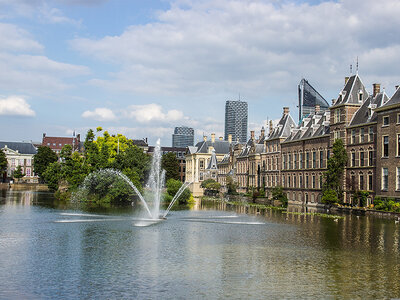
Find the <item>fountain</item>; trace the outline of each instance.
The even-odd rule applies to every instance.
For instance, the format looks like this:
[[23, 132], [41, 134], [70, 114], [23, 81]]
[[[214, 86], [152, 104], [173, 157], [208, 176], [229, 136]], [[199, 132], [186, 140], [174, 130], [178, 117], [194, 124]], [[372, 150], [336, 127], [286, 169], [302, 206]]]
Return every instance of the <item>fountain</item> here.
[[[112, 169], [103, 169], [89, 175], [87, 177], [82, 185], [82, 189], [84, 189], [90, 181], [95, 179], [98, 180], [98, 174], [109, 176], [117, 176], [124, 180], [134, 191], [137, 195], [151, 220], [156, 220], [165, 219], [170, 210], [179, 197], [183, 192], [192, 182], [185, 182], [176, 193], [165, 212], [160, 216], [160, 206], [163, 188], [165, 180], [165, 170], [162, 170], [161, 163], [160, 139], [158, 139], [153, 155], [150, 173], [145, 189], [150, 191], [143, 196], [138, 189], [127, 176], [118, 170]], [[77, 194], [74, 198], [82, 197], [82, 195]]]

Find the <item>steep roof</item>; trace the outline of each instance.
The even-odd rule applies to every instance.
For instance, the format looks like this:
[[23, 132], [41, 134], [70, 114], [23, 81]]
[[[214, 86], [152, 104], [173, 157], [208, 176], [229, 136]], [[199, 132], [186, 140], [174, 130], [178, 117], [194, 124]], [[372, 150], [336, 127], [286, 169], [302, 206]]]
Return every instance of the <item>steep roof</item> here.
[[[340, 93], [338, 98], [335, 102], [333, 106], [333, 107], [336, 106], [344, 104], [362, 104], [368, 97], [368, 93], [365, 88], [358, 74], [351, 76], [346, 83], [344, 87]], [[360, 91], [362, 94], [362, 101], [359, 101], [359, 97]]]
[[217, 162], [218, 164], [217, 160], [215, 150], [213, 150], [212, 153], [209, 163], [206, 169], [209, 170], [215, 170], [219, 169], [217, 167]]
[[267, 139], [268, 140], [274, 139], [277, 138], [285, 138], [289, 136], [291, 132], [292, 128], [293, 128], [297, 127], [293, 119], [289, 113], [283, 115], [278, 123], [274, 128]]
[[7, 147], [7, 148], [17, 151], [21, 154], [36, 154], [37, 152], [37, 148], [30, 142], [10, 142], [0, 141], [0, 149], [4, 149], [6, 145]]
[[374, 122], [377, 120], [377, 115], [374, 110], [375, 109], [381, 107], [382, 105], [386, 105], [389, 99], [385, 93], [386, 92], [378, 93], [378, 94], [374, 96], [376, 97], [370, 96], [368, 98], [356, 112], [353, 116], [349, 126], [353, 126], [367, 123]]
[[231, 144], [227, 141], [215, 140], [215, 142], [209, 141], [203, 141], [196, 144], [197, 151], [193, 153], [208, 153], [208, 151], [209, 147], [213, 147], [217, 155], [218, 154], [225, 154], [229, 153], [230, 145]]
[[385, 103], [382, 107], [383, 108], [393, 105], [398, 104], [400, 103], [400, 87], [398, 87], [396, 91], [392, 97], [391, 96], [390, 100]]

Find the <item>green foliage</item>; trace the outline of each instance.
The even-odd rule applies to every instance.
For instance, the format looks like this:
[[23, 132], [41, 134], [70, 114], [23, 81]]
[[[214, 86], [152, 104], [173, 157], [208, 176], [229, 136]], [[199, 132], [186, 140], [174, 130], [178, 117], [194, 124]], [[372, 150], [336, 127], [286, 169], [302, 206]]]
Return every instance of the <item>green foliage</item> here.
[[332, 189], [324, 189], [322, 193], [322, 195], [321, 202], [325, 204], [331, 204], [338, 203], [339, 201], [338, 196], [336, 191]]
[[[347, 163], [347, 154], [342, 139], [336, 139], [333, 145], [332, 152], [333, 152], [332, 156], [328, 159], [327, 166], [327, 170], [324, 175], [325, 181], [323, 187], [323, 195], [327, 194], [325, 198], [326, 203], [335, 203], [340, 202], [343, 194], [342, 187], [342, 183], [344, 172], [345, 167]], [[333, 191], [337, 194], [334, 198], [332, 191]], [[336, 202], [330, 202], [334, 200]]]
[[227, 194], [232, 195], [237, 195], [237, 184], [236, 184], [231, 176], [227, 176], [226, 178]]
[[[174, 197], [182, 185], [182, 184], [183, 183], [178, 180], [173, 179], [169, 179], [166, 184], [167, 189], [167, 193], [171, 196]], [[178, 200], [179, 203], [182, 204], [188, 203], [189, 200], [191, 195], [190, 190], [187, 188], [185, 188], [185, 189], [179, 197]]]
[[213, 179], [207, 179], [201, 183], [200, 187], [206, 190], [207, 191], [211, 191], [215, 193], [218, 192], [222, 185]]
[[43, 181], [44, 177], [44, 174], [48, 166], [52, 163], [57, 161], [58, 159], [57, 155], [50, 148], [46, 146], [39, 146], [36, 154], [34, 155], [33, 160], [34, 171]]
[[369, 192], [367, 191], [355, 191], [353, 195], [353, 204], [354, 204], [360, 207], [365, 207], [367, 203], [368, 195], [369, 197]]
[[396, 212], [400, 212], [400, 204], [399, 202], [395, 202], [393, 198], [382, 199], [379, 197], [375, 197], [374, 202], [373, 200], [374, 207], [376, 210], [391, 211]]
[[8, 163], [7, 160], [5, 153], [0, 148], [0, 177], [5, 171], [6, 173]]
[[167, 182], [170, 179], [174, 179], [178, 180], [180, 178], [179, 171], [180, 166], [175, 154], [176, 153], [171, 152], [164, 154], [162, 157], [161, 166], [166, 172], [166, 178]]
[[13, 177], [17, 179], [19, 179], [25, 176], [25, 174], [23, 174], [22, 169], [22, 168], [19, 164], [13, 174]]
[[57, 162], [52, 162], [47, 168], [43, 175], [44, 179], [48, 186], [50, 190], [55, 191], [57, 191], [59, 187], [59, 183], [62, 177], [62, 169], [61, 164]]
[[281, 186], [275, 186], [277, 187], [273, 187], [271, 191], [273, 201], [274, 200], [280, 200], [282, 203], [282, 207], [287, 207], [288, 205], [288, 201], [287, 196], [283, 191], [283, 187]]

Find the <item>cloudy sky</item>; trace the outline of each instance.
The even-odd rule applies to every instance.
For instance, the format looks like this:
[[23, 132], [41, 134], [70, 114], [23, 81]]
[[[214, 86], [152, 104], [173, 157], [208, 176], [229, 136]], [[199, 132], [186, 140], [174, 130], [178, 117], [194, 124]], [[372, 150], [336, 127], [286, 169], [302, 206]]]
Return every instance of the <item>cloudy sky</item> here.
[[70, 136], [74, 130], [84, 136], [88, 129], [101, 126], [113, 133], [121, 133], [136, 139], [148, 137], [152, 145], [159, 136], [165, 146], [171, 145], [171, 135], [175, 126], [186, 125], [196, 128], [196, 141], [204, 134], [223, 135], [225, 101], [241, 99], [249, 102], [249, 130], [258, 129], [268, 120], [280, 118], [283, 106], [289, 106], [293, 116], [297, 116], [297, 85], [303, 76], [329, 101], [337, 97], [350, 71], [350, 63], [355, 67], [357, 56], [359, 61], [359, 73], [369, 92], [374, 82], [381, 83], [390, 97], [400, 80], [400, 0], [345, 0], [339, 1], [273, 0], [267, 1], [193, 0], [0, 0], [0, 129], [0, 140], [41, 140], [42, 133], [53, 136]]

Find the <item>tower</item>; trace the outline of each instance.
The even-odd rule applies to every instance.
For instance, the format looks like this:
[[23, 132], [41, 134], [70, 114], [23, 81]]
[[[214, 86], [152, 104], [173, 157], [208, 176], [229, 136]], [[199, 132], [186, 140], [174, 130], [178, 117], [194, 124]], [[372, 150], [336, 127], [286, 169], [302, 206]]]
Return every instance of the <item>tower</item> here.
[[239, 101], [226, 101], [225, 112], [225, 132], [224, 136], [225, 140], [228, 140], [228, 135], [231, 134], [233, 141], [238, 141], [241, 143], [246, 143], [247, 141], [248, 112], [248, 106], [247, 102], [238, 100]]

